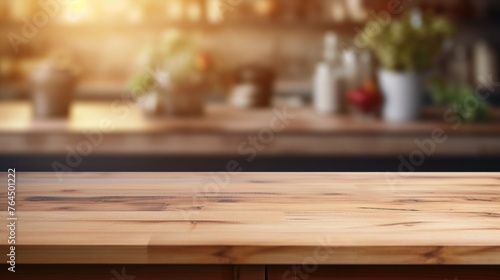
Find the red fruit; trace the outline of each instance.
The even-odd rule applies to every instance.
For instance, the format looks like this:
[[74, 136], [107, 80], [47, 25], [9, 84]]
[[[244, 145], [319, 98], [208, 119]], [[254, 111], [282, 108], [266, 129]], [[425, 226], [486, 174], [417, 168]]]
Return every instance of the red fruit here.
[[366, 113], [370, 112], [380, 105], [381, 101], [381, 97], [379, 93], [374, 91], [368, 91], [363, 88], [350, 91], [347, 97], [348, 101], [355, 107], [361, 111]]

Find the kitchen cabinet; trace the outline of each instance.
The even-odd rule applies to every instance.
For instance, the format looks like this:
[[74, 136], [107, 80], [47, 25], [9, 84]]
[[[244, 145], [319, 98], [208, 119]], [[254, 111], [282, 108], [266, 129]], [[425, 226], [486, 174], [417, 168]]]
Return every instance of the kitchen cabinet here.
[[293, 269], [301, 266], [270, 266], [268, 269], [268, 280], [300, 280], [304, 279], [313, 280], [342, 280], [346, 279], [367, 280], [445, 280], [443, 279], [452, 280], [492, 280], [499, 277], [498, 267], [490, 266], [399, 266], [320, 266], [309, 273], [305, 270], [297, 269], [297, 273], [291, 273]]
[[10, 277], [5, 279], [28, 280], [35, 278], [43, 280], [65, 280], [69, 279], [82, 280], [90, 279], [97, 280], [128, 280], [137, 279], [152, 280], [159, 279], [194, 280], [299, 280], [307, 279], [314, 280], [343, 280], [348, 279], [365, 280], [420, 280], [424, 279], [429, 280], [457, 279], [472, 280], [490, 280], [499, 279], [498, 267], [492, 266], [355, 266], [319, 266], [309, 273], [304, 270], [295, 274], [289, 273], [301, 265], [275, 266], [203, 266], [181, 265], [172, 266], [166, 265], [104, 265], [22, 265], [14, 278], [6, 272], [2, 265], [0, 275]]
[[51, 280], [65, 280], [69, 279], [80, 280], [86, 280], [90, 279], [95, 280], [142, 280], [140, 279], [149, 280], [171, 279], [182, 280], [245, 280], [242, 278], [236, 278], [237, 274], [237, 268], [230, 266], [180, 266], [152, 265], [148, 266], [126, 265], [116, 265], [96, 264], [94, 265], [19, 265], [15, 274], [8, 272], [6, 267], [2, 265], [0, 274], [3, 279], [28, 280], [32, 279]]

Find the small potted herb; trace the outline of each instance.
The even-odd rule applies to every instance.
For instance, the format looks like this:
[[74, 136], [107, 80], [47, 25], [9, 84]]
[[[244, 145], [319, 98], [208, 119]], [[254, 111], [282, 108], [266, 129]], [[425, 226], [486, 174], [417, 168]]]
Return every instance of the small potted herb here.
[[172, 30], [164, 34], [155, 42], [147, 46], [138, 58], [141, 70], [133, 79], [131, 83], [131, 90], [145, 112], [152, 114], [161, 114], [173, 116], [200, 116], [203, 112], [205, 94], [207, 90], [207, 84], [210, 65], [208, 55], [201, 51], [198, 35], [186, 34], [176, 30]]
[[431, 82], [431, 96], [434, 102], [437, 104], [446, 106], [455, 119], [468, 123], [481, 122], [485, 122], [489, 120], [491, 116], [490, 107], [486, 101], [480, 98], [480, 94], [478, 94], [474, 88], [469, 85], [457, 84], [439, 80]]
[[382, 68], [379, 72], [379, 83], [384, 96], [385, 102], [383, 110], [383, 116], [385, 120], [393, 122], [402, 122], [415, 120], [420, 116], [423, 87], [423, 73], [430, 68], [437, 54], [442, 48], [444, 42], [453, 32], [452, 24], [446, 18], [435, 16], [424, 16], [415, 10], [411, 15], [397, 19], [392, 19], [390, 23], [383, 27], [379, 32], [374, 32], [367, 26], [363, 34], [366, 44], [376, 55]]

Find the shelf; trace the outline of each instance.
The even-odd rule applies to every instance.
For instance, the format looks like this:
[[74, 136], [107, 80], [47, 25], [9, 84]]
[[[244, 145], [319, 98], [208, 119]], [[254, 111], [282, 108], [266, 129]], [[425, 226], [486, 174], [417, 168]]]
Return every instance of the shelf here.
[[[499, 128], [500, 110], [493, 110], [494, 118], [491, 123], [463, 124], [456, 130], [453, 123], [443, 122], [443, 110], [438, 108], [425, 111], [423, 120], [413, 123], [393, 124], [373, 119], [363, 119], [348, 115], [326, 116], [317, 114], [309, 107], [279, 107], [264, 109], [239, 109], [217, 104], [208, 104], [203, 118], [171, 118], [165, 117], [149, 118], [143, 115], [135, 104], [129, 104], [125, 118], [111, 108], [114, 101], [103, 102], [77, 101], [72, 105], [71, 115], [68, 119], [54, 120], [34, 120], [31, 111], [31, 103], [24, 101], [5, 101], [0, 104], [0, 154], [37, 155], [47, 153], [57, 155], [66, 153], [65, 146], [75, 147], [86, 138], [86, 131], [98, 131], [101, 120], [112, 120], [114, 129], [107, 131], [102, 143], [94, 148], [93, 155], [193, 155], [242, 156], [238, 152], [238, 146], [247, 141], [249, 136], [258, 135], [276, 116], [276, 110], [282, 114], [294, 116], [281, 131], [274, 134], [274, 141], [258, 154], [264, 156], [383, 156], [406, 155], [416, 150], [415, 139], [429, 139], [436, 129], [442, 129], [448, 137], [446, 145], [441, 145], [432, 156], [500, 156]], [[119, 109], [125, 109], [125, 104]]]
[[[363, 28], [364, 23], [347, 22], [319, 21], [301, 21], [279, 20], [236, 20], [217, 23], [199, 22], [190, 22], [186, 21], [180, 22], [158, 22], [154, 21], [136, 24], [132, 23], [108, 23], [104, 22], [100, 23], [78, 23], [72, 24], [54, 23], [47, 26], [47, 28], [75, 30], [109, 30], [109, 29], [126, 31], [135, 30], [153, 29], [155, 30], [168, 28], [191, 29], [204, 29], [227, 28], [295, 28], [336, 29], [351, 30], [355, 27]], [[8, 22], [1, 25], [0, 29], [15, 31], [23, 28], [23, 23], [16, 23]]]

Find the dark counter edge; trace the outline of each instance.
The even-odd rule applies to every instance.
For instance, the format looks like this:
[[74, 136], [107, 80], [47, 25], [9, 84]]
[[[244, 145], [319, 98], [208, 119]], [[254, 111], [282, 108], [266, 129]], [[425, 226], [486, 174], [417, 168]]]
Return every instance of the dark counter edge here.
[[15, 168], [19, 172], [55, 172], [54, 166], [65, 166], [67, 172], [217, 172], [226, 171], [228, 163], [237, 164], [242, 172], [500, 172], [500, 156], [486, 157], [426, 157], [422, 164], [413, 164], [409, 158], [398, 156], [385, 157], [313, 156], [258, 156], [249, 162], [246, 157], [238, 156], [201, 156], [179, 155], [164, 156], [146, 155], [92, 155], [88, 157], [83, 157], [77, 166], [67, 166], [65, 155], [0, 155], [0, 169], [5, 171], [10, 168]]

